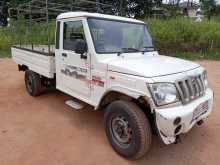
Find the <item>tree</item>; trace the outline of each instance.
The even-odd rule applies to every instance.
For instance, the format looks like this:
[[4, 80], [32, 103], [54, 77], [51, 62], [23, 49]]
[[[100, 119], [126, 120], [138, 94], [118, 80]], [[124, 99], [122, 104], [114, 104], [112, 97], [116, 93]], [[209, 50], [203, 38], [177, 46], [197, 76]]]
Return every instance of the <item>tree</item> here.
[[[150, 16], [152, 13], [152, 11], [153, 7], [158, 6], [159, 6], [162, 4], [162, 0], [113, 0], [110, 2], [112, 2], [114, 14], [119, 15], [133, 17], [137, 18], [140, 17]], [[110, 1], [106, 1], [104, 2], [108, 2]]]
[[[67, 8], [69, 7], [72, 11], [77, 10], [90, 11], [94, 12], [95, 11], [101, 13], [105, 13], [117, 15], [133, 17], [139, 18], [137, 17], [143, 17], [151, 15], [153, 7], [162, 5], [162, 0], [89, 0], [85, 1], [81, 0], [49, 0], [54, 3], [68, 4], [70, 4], [65, 7]], [[4, 0], [10, 2], [11, 7], [16, 7], [20, 4], [21, 4], [31, 1], [29, 0]], [[174, 1], [178, 1], [180, 0], [176, 0]], [[75, 5], [71, 5], [71, 3], [73, 4]], [[112, 5], [112, 7], [110, 6], [108, 5]], [[106, 5], [103, 4], [108, 4]]]
[[205, 13], [210, 21], [211, 17], [211, 16], [215, 15], [217, 11], [217, 2], [214, 0], [200, 0], [201, 3], [204, 10], [205, 10]]

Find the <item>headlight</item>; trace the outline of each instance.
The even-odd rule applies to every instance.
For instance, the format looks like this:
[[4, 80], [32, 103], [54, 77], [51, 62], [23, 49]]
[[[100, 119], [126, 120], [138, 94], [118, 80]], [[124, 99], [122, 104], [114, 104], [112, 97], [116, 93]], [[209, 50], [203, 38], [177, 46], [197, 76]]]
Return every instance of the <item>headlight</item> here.
[[170, 83], [157, 83], [153, 84], [149, 84], [149, 88], [150, 90], [156, 105], [159, 106], [160, 106], [177, 102], [180, 100], [179, 97], [178, 91], [177, 90], [174, 84]]
[[202, 73], [202, 77], [206, 90], [208, 87], [208, 80], [207, 71], [205, 71]]

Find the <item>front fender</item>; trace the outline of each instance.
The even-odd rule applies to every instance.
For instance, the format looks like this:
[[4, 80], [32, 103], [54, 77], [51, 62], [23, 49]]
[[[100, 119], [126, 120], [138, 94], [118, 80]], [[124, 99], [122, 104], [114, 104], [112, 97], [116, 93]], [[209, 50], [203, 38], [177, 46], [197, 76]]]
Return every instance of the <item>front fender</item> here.
[[133, 98], [137, 99], [141, 96], [147, 95], [146, 94], [146, 93], [133, 89], [127, 87], [117, 86], [113, 86], [106, 91], [106, 92], [113, 91], [121, 93], [129, 96]]
[[141, 97], [150, 98], [150, 96], [145, 93], [141, 91], [135, 90], [127, 87], [117, 86], [112, 86], [112, 87], [107, 89], [106, 91], [102, 96], [98, 104], [95, 108], [96, 109], [98, 109], [100, 106], [103, 100], [109, 93], [113, 92], [122, 93], [120, 94], [125, 95], [135, 99], [137, 99]]

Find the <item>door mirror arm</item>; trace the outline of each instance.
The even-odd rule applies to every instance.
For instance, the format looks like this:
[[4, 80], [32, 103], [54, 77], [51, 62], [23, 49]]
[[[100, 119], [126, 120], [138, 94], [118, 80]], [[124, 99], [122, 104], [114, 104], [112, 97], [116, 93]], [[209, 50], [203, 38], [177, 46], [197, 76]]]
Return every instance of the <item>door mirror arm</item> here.
[[81, 59], [87, 59], [87, 55], [88, 54], [84, 53], [80, 55]]

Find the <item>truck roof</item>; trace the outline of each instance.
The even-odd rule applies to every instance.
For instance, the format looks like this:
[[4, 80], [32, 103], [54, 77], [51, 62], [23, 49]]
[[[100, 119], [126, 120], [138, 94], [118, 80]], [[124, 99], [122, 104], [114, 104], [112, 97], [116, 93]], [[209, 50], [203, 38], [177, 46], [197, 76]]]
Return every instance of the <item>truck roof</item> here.
[[69, 18], [82, 17], [88, 17], [101, 18], [115, 20], [124, 21], [138, 23], [145, 23], [142, 21], [131, 18], [129, 18], [118, 16], [116, 16], [104, 14], [95, 13], [83, 12], [65, 12], [67, 13], [63, 13], [57, 16], [57, 20], [65, 19]]

